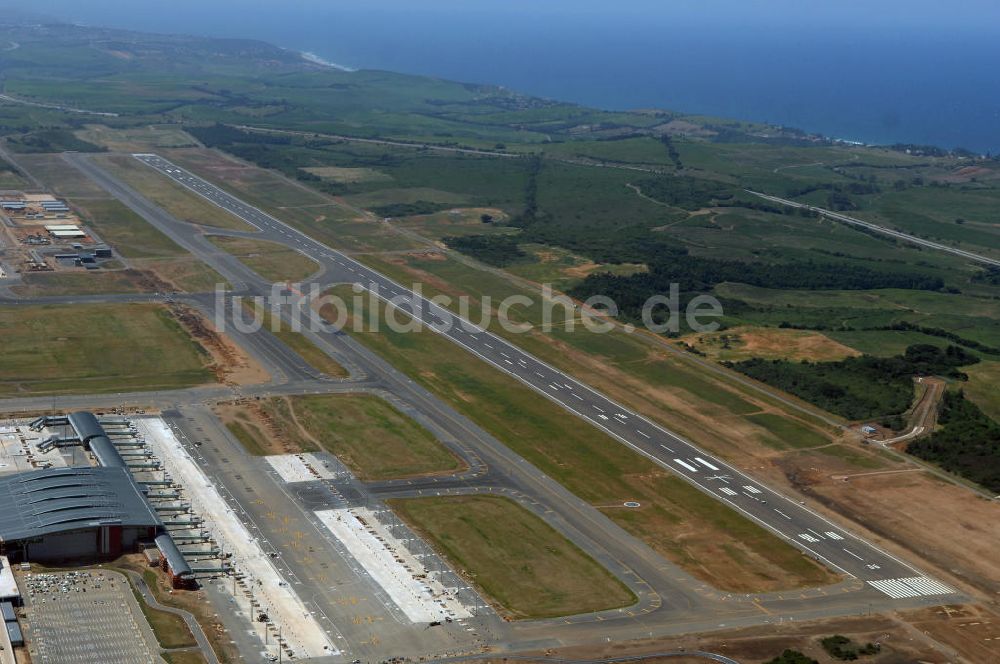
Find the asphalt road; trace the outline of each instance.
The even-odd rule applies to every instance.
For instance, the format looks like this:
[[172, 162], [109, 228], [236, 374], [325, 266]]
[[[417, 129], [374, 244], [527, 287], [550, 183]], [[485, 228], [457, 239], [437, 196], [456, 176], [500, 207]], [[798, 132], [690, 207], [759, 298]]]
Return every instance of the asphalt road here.
[[914, 244], [950, 254], [991, 266], [1000, 266], [1000, 260], [995, 259], [922, 238], [895, 230], [837, 212], [763, 193], [750, 190], [746, 191], [763, 199], [790, 207], [806, 209], [837, 221], [864, 228]]
[[325, 266], [327, 282], [354, 281], [495, 367], [512, 376], [567, 411], [593, 425], [687, 481], [730, 508], [735, 509], [841, 573], [861, 580], [893, 599], [946, 596], [953, 590], [837, 525], [797, 501], [788, 498], [673, 433], [491, 333], [477, 327], [344, 254], [322, 244], [225, 191], [155, 154], [135, 155], [138, 160], [258, 229], [262, 238], [286, 244]]

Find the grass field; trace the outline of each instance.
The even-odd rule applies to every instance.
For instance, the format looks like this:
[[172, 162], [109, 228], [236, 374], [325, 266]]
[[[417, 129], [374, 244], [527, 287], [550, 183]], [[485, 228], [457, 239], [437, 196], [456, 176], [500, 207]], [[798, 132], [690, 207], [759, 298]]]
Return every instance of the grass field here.
[[256, 403], [252, 409], [233, 407], [220, 408], [218, 412], [229, 430], [251, 454], [261, 456], [286, 453], [325, 450], [337, 456], [362, 480], [375, 481], [454, 472], [466, 466], [421, 425], [379, 397], [363, 394], [303, 395], [265, 400]]
[[0, 189], [12, 189], [16, 190], [24, 188], [28, 184], [25, 179], [20, 176], [17, 171], [10, 168], [2, 168], [0, 171]]
[[71, 198], [109, 198], [108, 193], [96, 184], [86, 175], [71, 165], [58, 154], [26, 154], [18, 156], [18, 162], [28, 171], [56, 194]]
[[295, 420], [308, 436], [317, 441], [319, 445], [339, 458], [362, 480], [381, 480], [457, 471], [463, 467], [462, 462], [452, 454], [427, 430], [380, 398], [367, 395], [325, 395], [321, 396], [297, 396], [290, 398]]
[[256, 456], [265, 456], [272, 453], [272, 449], [269, 446], [267, 440], [269, 434], [261, 428], [251, 423], [244, 421], [230, 421], [225, 423], [226, 427], [233, 435], [244, 447], [247, 451]]
[[147, 283], [142, 274], [134, 270], [124, 270], [109, 272], [100, 271], [83, 273], [75, 272], [29, 273], [22, 275], [22, 283], [11, 288], [18, 294], [27, 297], [42, 296], [110, 294], [121, 294], [145, 292], [153, 292], [158, 289], [155, 284]]
[[162, 656], [168, 664], [207, 664], [204, 656], [198, 651], [193, 650], [187, 651], [178, 651], [163, 653]]
[[987, 415], [1000, 422], [1000, 361], [984, 361], [964, 369], [970, 380], [962, 386], [966, 396], [983, 410]]
[[253, 228], [235, 216], [216, 206], [149, 167], [145, 166], [130, 156], [100, 156], [95, 158], [96, 162], [168, 212], [183, 221], [205, 226], [252, 232]]
[[795, 420], [772, 413], [757, 413], [746, 416], [751, 420], [768, 431], [769, 435], [762, 437], [764, 443], [779, 449], [815, 447], [830, 444], [830, 439], [803, 425]]
[[228, 288], [229, 284], [220, 274], [199, 259], [191, 255], [186, 254], [182, 257], [159, 259], [140, 259], [134, 262], [135, 266], [153, 272], [157, 277], [170, 284], [177, 290], [190, 293], [212, 291], [217, 287]]
[[129, 578], [128, 583], [140, 607], [143, 614], [154, 633], [158, 643], [165, 649], [172, 649], [198, 646], [193, 635], [182, 617], [172, 613], [150, 607], [137, 590], [131, 578]]
[[115, 199], [88, 199], [77, 205], [83, 209], [87, 223], [95, 228], [104, 240], [113, 245], [118, 252], [126, 258], [159, 258], [186, 255], [186, 251], [127, 207]]
[[321, 266], [315, 261], [285, 245], [273, 242], [239, 237], [221, 236], [209, 236], [209, 240], [218, 247], [235, 256], [243, 263], [262, 277], [273, 282], [301, 282], [319, 270]]
[[463, 496], [392, 500], [389, 504], [406, 522], [433, 542], [436, 549], [446, 556], [454, 568], [460, 570], [504, 616], [515, 619], [535, 619], [556, 617], [628, 606], [636, 601], [635, 595], [595, 561], [543, 521], [509, 499], [491, 496]]
[[151, 304], [92, 304], [77, 306], [0, 307], [0, 335], [4, 340], [4, 361], [0, 366], [0, 394], [11, 396], [42, 394], [121, 392], [133, 390], [177, 389], [213, 382], [214, 376], [207, 368], [208, 354], [185, 333], [166, 308]]
[[[416, 231], [422, 236], [438, 240], [447, 236], [500, 233], [515, 233], [516, 229], [501, 224], [506, 217], [505, 213], [497, 208], [475, 208], [461, 207], [430, 214], [393, 218], [392, 225]], [[487, 223], [482, 222], [482, 215], [489, 215], [494, 221]]]
[[146, 152], [162, 148], [193, 147], [199, 145], [191, 136], [178, 127], [166, 126], [149, 126], [129, 128], [113, 128], [103, 125], [93, 124], [75, 132], [76, 137], [91, 143], [103, 146], [114, 152]]
[[[450, 342], [432, 332], [400, 333], [386, 329], [381, 332], [351, 333], [413, 379], [435, 393], [577, 495], [604, 510], [608, 516], [695, 575], [717, 587], [736, 591], [767, 590], [823, 584], [833, 578], [823, 568], [768, 532], [730, 510], [719, 509], [719, 503], [591, 426], [580, 424], [567, 427], [568, 416], [519, 383], [469, 354], [458, 352]], [[618, 507], [628, 500], [640, 501], [641, 509], [623, 509]], [[349, 296], [349, 289], [337, 289], [338, 294]]]

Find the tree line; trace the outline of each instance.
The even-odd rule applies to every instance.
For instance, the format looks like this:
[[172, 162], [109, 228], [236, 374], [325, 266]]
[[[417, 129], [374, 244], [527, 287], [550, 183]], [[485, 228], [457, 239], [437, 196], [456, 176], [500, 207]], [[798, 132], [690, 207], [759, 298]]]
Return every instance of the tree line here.
[[867, 355], [831, 362], [821, 362], [753, 359], [725, 364], [748, 376], [796, 396], [823, 409], [853, 421], [880, 418], [893, 425], [899, 425], [898, 416], [909, 408], [914, 398], [913, 378], [917, 376], [938, 375], [960, 380], [968, 378], [958, 368], [979, 362], [978, 357], [957, 346], [949, 346], [943, 350], [931, 344], [917, 344], [908, 347], [903, 355], [886, 358]]
[[907, 448], [907, 452], [961, 476], [986, 488], [993, 493], [1000, 493], [1000, 425], [984, 413], [977, 405], [966, 399], [963, 390], [945, 392], [938, 420], [940, 427], [932, 435], [914, 440]]

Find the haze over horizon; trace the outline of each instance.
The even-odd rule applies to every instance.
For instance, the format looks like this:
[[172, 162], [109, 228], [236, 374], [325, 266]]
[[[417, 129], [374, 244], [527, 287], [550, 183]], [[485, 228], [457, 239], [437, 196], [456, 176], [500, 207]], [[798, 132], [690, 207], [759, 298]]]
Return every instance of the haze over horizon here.
[[308, 0], [242, 2], [238, 0], [145, 2], [140, 13], [121, 0], [94, 0], [83, 5], [67, 0], [35, 0], [15, 6], [66, 20], [140, 30], [261, 39], [354, 68], [376, 68], [472, 82], [499, 84], [531, 94], [611, 109], [651, 107], [791, 125], [835, 137], [877, 143], [906, 142], [1000, 152], [1000, 90], [993, 65], [1000, 57], [1000, 4], [978, 1], [946, 6], [929, 1], [865, 3], [859, 1], [803, 3], [786, 0], [769, 0], [751, 5], [730, 0], [664, 3], [636, 0], [616, 4], [613, 10], [596, 0], [552, 1], [540, 7], [525, 0], [462, 2], [458, 0], [432, 0], [419, 4], [390, 0], [357, 4]]

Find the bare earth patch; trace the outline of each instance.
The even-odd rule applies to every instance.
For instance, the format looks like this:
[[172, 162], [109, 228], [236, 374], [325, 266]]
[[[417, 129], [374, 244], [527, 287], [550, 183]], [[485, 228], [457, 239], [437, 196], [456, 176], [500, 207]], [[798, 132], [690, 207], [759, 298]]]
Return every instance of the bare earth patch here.
[[[922, 559], [935, 566], [942, 574], [962, 583], [965, 590], [994, 598], [1000, 595], [1000, 558], [995, 554], [1000, 548], [1000, 503], [983, 499], [966, 489], [945, 482], [923, 472], [865, 474], [856, 472], [845, 480], [836, 478], [830, 467], [813, 455], [799, 460], [789, 459], [782, 465], [783, 479], [829, 508], [851, 519], [875, 535], [874, 540], [886, 546], [886, 540], [909, 560]], [[897, 463], [894, 468], [908, 468]]]
[[351, 168], [331, 166], [325, 166], [321, 167], [313, 167], [302, 169], [323, 179], [341, 183], [354, 183], [378, 181], [392, 181], [391, 177], [374, 169], [366, 168]]
[[834, 361], [862, 354], [862, 353], [815, 331], [759, 327], [739, 327], [719, 332], [689, 335], [682, 340], [713, 359], [737, 361], [754, 357], [773, 359], [820, 361]]
[[[834, 634], [846, 636], [858, 644], [879, 643], [882, 651], [876, 656], [857, 660], [874, 664], [944, 664], [957, 661], [993, 662], [995, 652], [990, 650], [991, 642], [982, 639], [991, 630], [996, 633], [997, 617], [977, 607], [963, 606], [939, 606], [920, 611], [895, 614], [823, 619], [803, 622], [775, 621], [763, 626], [667, 638], [639, 640], [595, 646], [564, 647], [537, 653], [539, 663], [556, 657], [571, 659], [596, 659], [633, 657], [644, 654], [680, 650], [716, 653], [747, 664], [757, 664], [769, 661], [788, 649], [798, 651], [825, 664], [836, 662], [823, 649], [819, 641]], [[670, 657], [643, 659], [648, 664], [702, 664], [707, 660], [700, 658]], [[503, 661], [498, 659], [481, 661]]]
[[211, 367], [219, 382], [232, 385], [256, 385], [270, 380], [270, 375], [239, 346], [217, 331], [215, 327], [198, 312], [184, 307], [174, 307], [173, 315], [189, 334], [196, 339], [212, 358]]

